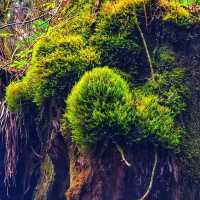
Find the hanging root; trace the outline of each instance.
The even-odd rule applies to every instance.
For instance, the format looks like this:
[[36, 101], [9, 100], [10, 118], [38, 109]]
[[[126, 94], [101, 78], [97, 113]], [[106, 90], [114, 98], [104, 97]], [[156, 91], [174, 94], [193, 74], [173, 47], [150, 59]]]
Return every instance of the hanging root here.
[[149, 65], [150, 70], [151, 74], [151, 77], [154, 81], [155, 77], [154, 76], [155, 74], [151, 58], [147, 44], [146, 40], [145, 39], [144, 35], [141, 28], [140, 27], [137, 17], [137, 16], [134, 12], [135, 20], [135, 24], [141, 38], [145, 51]]
[[16, 113], [16, 114], [9, 112], [5, 101], [0, 101], [0, 133], [4, 141], [5, 149], [4, 164], [5, 162], [5, 175], [4, 182], [7, 188], [8, 188], [14, 184], [15, 184], [15, 180], [14, 178], [16, 174], [16, 167], [19, 155], [19, 148], [22, 143], [23, 138], [27, 139], [28, 135], [26, 130], [24, 126], [24, 123], [23, 118], [21, 113]]
[[126, 160], [123, 149], [122, 148], [120, 145], [116, 144], [117, 149], [119, 152], [121, 156], [122, 160], [122, 162], [123, 160], [125, 164], [129, 167], [131, 167], [131, 164]]
[[153, 184], [153, 182], [155, 174], [157, 163], [158, 160], [157, 149], [155, 151], [155, 155], [153, 167], [151, 175], [151, 177], [149, 185], [146, 191], [142, 197], [137, 200], [145, 200], [148, 196], [152, 188]]

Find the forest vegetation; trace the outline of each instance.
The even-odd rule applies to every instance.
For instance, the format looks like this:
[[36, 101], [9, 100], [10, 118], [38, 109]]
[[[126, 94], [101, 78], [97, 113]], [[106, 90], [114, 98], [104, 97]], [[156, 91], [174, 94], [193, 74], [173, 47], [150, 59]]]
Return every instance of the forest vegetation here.
[[131, 200], [200, 200], [200, 194], [200, 80], [200, 1], [196, 0], [70, 0], [53, 1], [49, 0], [37, 1], [25, 0], [17, 1], [0, 0], [0, 132], [2, 139], [0, 160], [0, 177], [2, 181], [0, 185], [0, 200]]

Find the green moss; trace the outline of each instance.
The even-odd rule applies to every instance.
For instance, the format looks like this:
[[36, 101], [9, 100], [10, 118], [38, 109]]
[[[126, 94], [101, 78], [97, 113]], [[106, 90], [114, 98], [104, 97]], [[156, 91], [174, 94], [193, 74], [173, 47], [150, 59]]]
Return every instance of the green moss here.
[[[143, 17], [143, 4], [148, 2], [141, 0], [118, 0], [114, 2], [106, 0], [102, 2], [98, 15], [95, 15], [93, 10], [94, 4], [94, 0], [75, 0], [69, 7], [68, 15], [63, 23], [49, 29], [48, 33], [41, 37], [34, 47], [30, 67], [22, 80], [12, 84], [7, 88], [6, 99], [10, 110], [16, 110], [21, 108], [21, 105], [24, 100], [30, 100], [40, 107], [47, 101], [53, 101], [59, 104], [63, 102], [71, 91], [67, 101], [67, 109], [64, 119], [64, 126], [70, 125], [72, 130], [72, 137], [75, 142], [79, 144], [93, 144], [108, 137], [115, 139], [122, 136], [128, 140], [126, 136], [131, 136], [133, 139], [156, 138], [156, 142], [172, 147], [178, 146], [181, 141], [181, 135], [183, 131], [176, 123], [177, 116], [185, 109], [186, 105], [184, 101], [186, 90], [183, 81], [184, 74], [180, 69], [172, 70], [175, 66], [175, 56], [173, 51], [167, 47], [162, 47], [158, 49], [158, 53], [155, 63], [160, 74], [155, 74], [155, 80], [150, 80], [145, 84], [140, 80], [140, 76], [143, 76], [143, 82], [149, 75], [149, 69], [144, 48], [137, 28], [135, 27], [136, 17], [133, 11], [137, 13], [139, 23], [144, 26]], [[131, 95], [129, 87], [127, 83], [119, 73], [123, 74], [128, 72], [131, 82], [138, 81], [142, 86], [134, 89], [133, 95]], [[165, 8], [164, 11], [165, 19], [168, 13], [174, 16], [174, 2], [167, 4], [164, 0], [160, 2], [160, 6]], [[188, 17], [188, 12], [178, 5], [178, 16]], [[103, 66], [116, 67], [123, 72], [118, 73], [117, 71], [106, 68], [98, 68], [90, 71], [93, 67]], [[138, 126], [140, 132], [138, 136], [132, 132], [132, 128]], [[144, 32], [145, 38], [149, 44], [149, 40], [148, 35]], [[150, 43], [149, 50], [153, 49], [153, 44]], [[81, 79], [74, 87], [74, 85], [81, 77]], [[169, 12], [169, 8], [172, 8], [172, 12]]]
[[27, 89], [28, 87], [26, 82], [19, 81], [17, 82], [12, 82], [6, 89], [6, 98], [7, 104], [10, 110], [10, 111], [15, 112], [21, 109], [23, 105], [23, 104], [28, 98], [28, 93]]
[[172, 71], [159, 74], [155, 74], [155, 80], [150, 80], [143, 86], [139, 88], [134, 91], [134, 96], [136, 100], [136, 105], [139, 128], [141, 132], [144, 137], [148, 137], [155, 142], [159, 142], [166, 147], [174, 148], [180, 146], [183, 134], [184, 134], [184, 129], [178, 125], [177, 121], [177, 117], [180, 113], [186, 109], [186, 105], [185, 101], [188, 95], [188, 90], [184, 82], [184, 71], [177, 68]]
[[138, 36], [138, 32], [135, 26], [135, 16], [132, 11], [137, 7], [137, 9], [143, 5], [143, 1], [135, 1], [131, 0], [129, 1], [120, 0], [113, 2], [107, 1], [103, 4], [99, 14], [96, 20], [95, 33], [90, 38], [91, 44], [95, 46], [101, 53], [101, 61], [102, 65], [107, 65], [111, 67], [117, 67], [124, 71], [128, 72], [130, 74], [135, 78], [138, 73], [139, 68], [143, 65], [146, 60], [144, 58], [141, 62], [141, 57], [146, 56], [142, 53], [144, 53], [140, 38]]
[[136, 107], [137, 111], [137, 121], [140, 134], [141, 139], [147, 138], [149, 140], [154, 143], [160, 144], [168, 148], [175, 148], [179, 146], [180, 145], [183, 132], [183, 129], [175, 125], [175, 117], [176, 116], [172, 115], [172, 112], [169, 107], [161, 105], [159, 102], [159, 97], [156, 95], [145, 94], [143, 90], [136, 90], [135, 93], [137, 105]]
[[168, 47], [166, 46], [162, 46], [156, 51], [155, 60], [155, 68], [157, 72], [169, 71], [170, 70], [174, 69], [176, 66], [176, 55], [174, 51]]
[[[16, 84], [14, 83], [8, 88], [9, 92], [14, 87], [16, 92], [12, 94], [8, 92], [9, 97], [7, 97], [8, 104], [11, 110], [15, 110], [20, 109], [19, 102], [21, 102], [20, 97], [25, 97], [34, 102], [37, 106], [41, 106], [46, 101], [53, 99], [58, 102], [62, 102], [75, 82], [85, 71], [99, 65], [100, 55], [94, 47], [87, 45], [87, 35], [89, 35], [92, 23], [92, 11], [93, 1], [78, 1], [73, 3], [73, 5], [69, 6], [70, 12], [75, 16], [67, 16], [70, 18], [67, 23], [65, 22], [60, 24], [53, 28], [50, 28], [47, 34], [43, 35], [34, 46], [33, 49], [31, 64], [24, 78]], [[26, 93], [23, 92], [20, 87], [26, 88]]]
[[174, 0], [169, 1], [165, 0], [160, 0], [160, 6], [164, 8], [165, 11], [163, 16], [163, 20], [166, 21], [171, 21], [175, 22], [180, 25], [186, 25], [190, 24], [192, 18], [191, 14], [188, 9], [187, 9], [181, 5], [178, 1]]
[[39, 106], [46, 100], [54, 98], [58, 102], [63, 99], [65, 94], [67, 95], [74, 83], [86, 70], [90, 69], [94, 66], [98, 65], [99, 59], [99, 55], [93, 47], [86, 46], [85, 48], [84, 39], [79, 35], [69, 35], [58, 39], [45, 37], [38, 41], [34, 48], [33, 52], [33, 56], [31, 66], [28, 70], [26, 76], [22, 80], [15, 85], [14, 82], [10, 87], [15, 88], [16, 92], [12, 94], [8, 93], [9, 97], [7, 97], [8, 104], [11, 109], [15, 107], [18, 108], [18, 100], [21, 96], [25, 96], [27, 94], [23, 94], [23, 90], [18, 87], [22, 87], [26, 88], [29, 98]]
[[179, 68], [175, 68], [174, 70], [157, 74], [155, 76], [155, 80], [151, 80], [147, 82], [143, 88], [146, 94], [147, 93], [154, 94], [159, 96], [159, 103], [170, 108], [173, 115], [177, 115], [181, 113], [186, 107], [186, 103], [185, 102], [189, 95], [189, 92], [186, 83], [184, 82], [185, 74], [183, 70]]
[[49, 42], [42, 42], [37, 45], [34, 50], [32, 62], [32, 66], [27, 73], [25, 78], [31, 86], [30, 88], [33, 100], [37, 105], [41, 105], [44, 100], [47, 99], [52, 98], [56, 96], [62, 98], [63, 93], [67, 94], [76, 80], [87, 70], [94, 66], [98, 65], [99, 59], [98, 54], [94, 48], [85, 46], [84, 43], [84, 39], [79, 35], [71, 35], [61, 38], [54, 42], [52, 37]]
[[99, 141], [109, 139], [116, 140], [119, 138], [129, 141], [138, 141], [146, 139], [154, 143], [160, 144], [166, 148], [176, 148], [180, 146], [182, 139], [184, 129], [179, 126], [176, 120], [177, 116], [186, 108], [183, 95], [187, 91], [185, 86], [180, 86], [180, 82], [183, 81], [183, 71], [179, 69], [161, 74], [156, 75], [157, 80], [150, 80], [143, 86], [133, 90], [133, 95], [131, 95], [129, 87], [119, 74], [108, 68], [96, 68], [89, 72], [87, 71], [81, 79], [73, 89], [67, 100], [67, 110], [64, 116], [64, 127], [69, 125], [72, 131], [72, 137], [74, 142], [81, 146], [83, 145], [94, 144]]
[[66, 102], [67, 104], [67, 110], [64, 116], [64, 125], [67, 126], [68, 122], [72, 130], [72, 137], [73, 141], [81, 146], [87, 144], [93, 144], [104, 139], [108, 139], [109, 138], [114, 140], [120, 136], [125, 136], [131, 133], [131, 129], [134, 119], [134, 113], [130, 105], [131, 103], [131, 94], [128, 85], [124, 79], [119, 75], [112, 70], [106, 67], [102, 68], [96, 68], [91, 71], [85, 73], [81, 79], [74, 87]]

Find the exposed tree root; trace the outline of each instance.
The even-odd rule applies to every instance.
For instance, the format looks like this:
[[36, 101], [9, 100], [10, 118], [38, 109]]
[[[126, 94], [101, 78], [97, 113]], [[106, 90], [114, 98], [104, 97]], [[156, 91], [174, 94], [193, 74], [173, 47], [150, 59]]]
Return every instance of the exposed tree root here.
[[126, 160], [123, 149], [122, 148], [120, 145], [116, 144], [117, 149], [119, 152], [121, 156], [122, 160], [122, 162], [123, 160], [125, 164], [129, 167], [131, 167], [131, 164]]
[[145, 200], [148, 196], [152, 188], [153, 184], [153, 182], [155, 174], [157, 163], [158, 159], [157, 148], [155, 151], [155, 155], [153, 167], [152, 171], [149, 185], [146, 191], [142, 197], [137, 200]]
[[134, 14], [135, 18], [135, 24], [137, 29], [139, 33], [144, 47], [148, 61], [150, 69], [151, 75], [151, 77], [154, 81], [154, 73], [155, 75], [152, 62], [150, 54], [148, 48], [144, 35], [139, 25], [139, 24], [136, 14]]

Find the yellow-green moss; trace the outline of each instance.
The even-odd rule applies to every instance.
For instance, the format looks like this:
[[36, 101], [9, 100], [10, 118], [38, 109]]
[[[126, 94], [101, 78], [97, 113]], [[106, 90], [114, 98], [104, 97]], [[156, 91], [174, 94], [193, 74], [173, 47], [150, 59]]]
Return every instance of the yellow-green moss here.
[[74, 142], [80, 145], [93, 144], [104, 139], [111, 139], [115, 140], [117, 137], [124, 136], [131, 134], [131, 127], [134, 122], [134, 110], [130, 107], [131, 101], [131, 94], [128, 85], [124, 79], [118, 74], [111, 69], [105, 67], [101, 68], [96, 68], [91, 71], [85, 73], [78, 83], [75, 85], [66, 101], [67, 105], [67, 110], [64, 116], [64, 126], [68, 126], [68, 121], [72, 132], [72, 138]]
[[155, 74], [155, 80], [150, 79], [145, 85], [134, 90], [134, 95], [136, 103], [136, 115], [138, 119], [139, 128], [144, 138], [145, 137], [149, 137], [152, 141], [160, 143], [165, 146], [172, 148], [180, 146], [184, 132], [184, 128], [179, 125], [177, 121], [177, 117], [185, 110], [187, 106], [185, 102], [187, 97], [189, 96], [187, 87], [184, 82], [184, 70], [177, 68], [173, 70], [168, 72], [163, 72], [159, 74]]
[[171, 70], [175, 68], [177, 64], [176, 63], [176, 55], [174, 51], [170, 48], [166, 46], [162, 46], [156, 51], [155, 60], [155, 65], [154, 63], [156, 71], [159, 72], [167, 71]]
[[[156, 70], [161, 74], [155, 74], [155, 80], [150, 79], [145, 85], [144, 80], [139, 83], [143, 86], [139, 88], [134, 88], [133, 94], [134, 98], [130, 100], [130, 88], [124, 79], [116, 72], [111, 69], [100, 68], [87, 72], [95, 67], [102, 66], [116, 67], [123, 72], [128, 73], [132, 84], [136, 78], [141, 79], [138, 75], [140, 72], [146, 79], [149, 75], [149, 70], [145, 52], [141, 37], [135, 25], [137, 14], [138, 21], [144, 31], [143, 26], [144, 5], [148, 6], [149, 1], [137, 0], [118, 0], [114, 2], [106, 0], [100, 4], [98, 15], [94, 13], [94, 0], [77, 0], [68, 6], [69, 11], [64, 22], [54, 27], [49, 29], [48, 33], [41, 37], [34, 47], [30, 67], [22, 80], [16, 83], [12, 83], [7, 89], [6, 99], [9, 107], [12, 110], [20, 109], [20, 103], [27, 99], [33, 101], [38, 107], [44, 103], [53, 100], [58, 103], [63, 103], [69, 94], [73, 85], [74, 87], [68, 99], [67, 104], [69, 108], [65, 117], [65, 126], [69, 122], [72, 129], [72, 139], [79, 144], [84, 143], [92, 143], [101, 140], [108, 133], [110, 138], [121, 135], [125, 136], [128, 135], [135, 139], [138, 135], [132, 135], [132, 127], [138, 126], [140, 131], [139, 139], [154, 137], [160, 142], [174, 147], [180, 145], [182, 129], [176, 123], [176, 117], [185, 109], [186, 105], [183, 98], [182, 73], [180, 70], [173, 71], [175, 59], [174, 53], [167, 48], [160, 48], [158, 54], [158, 60], [154, 60], [156, 65], [160, 63], [169, 66], [161, 70]], [[160, 0], [157, 5], [164, 8], [163, 19], [172, 21], [181, 19], [189, 18], [188, 11], [173, 1], [167, 4], [165, 0]], [[154, 46], [151, 42], [150, 36], [144, 32], [145, 39], [149, 45], [150, 50]], [[113, 100], [106, 101], [109, 95]], [[74, 86], [74, 85], [81, 77], [81, 80]], [[81, 97], [83, 90], [85, 96]], [[128, 105], [131, 101], [132, 108]], [[135, 122], [134, 116], [138, 116]], [[119, 98], [118, 94], [122, 94]]]
[[163, 7], [165, 10], [163, 17], [164, 20], [167, 21], [172, 21], [176, 22], [181, 25], [187, 24], [190, 23], [191, 15], [188, 9], [187, 9], [180, 4], [179, 1], [173, 0], [167, 1], [169, 0], [159, 0], [159, 6]]
[[10, 110], [10, 111], [14, 112], [20, 110], [22, 108], [23, 104], [29, 97], [28, 91], [28, 87], [27, 82], [23, 81], [19, 81], [15, 82], [12, 82], [6, 89], [6, 98], [7, 104]]
[[[8, 87], [7, 98], [8, 105], [11, 110], [19, 108], [18, 104], [21, 97], [25, 96], [28, 94], [27, 98], [31, 99], [34, 102], [39, 106], [46, 100], [53, 98], [58, 100], [63, 98], [68, 92], [74, 83], [86, 70], [90, 69], [94, 66], [98, 65], [99, 61], [99, 55], [93, 47], [89, 47], [85, 46], [84, 39], [79, 35], [70, 35], [59, 38], [45, 37], [38, 41], [34, 47], [33, 51], [33, 55], [30, 68], [29, 68], [25, 77], [20, 81], [17, 84], [13, 83]], [[26, 93], [23, 92], [26, 87]], [[11, 89], [16, 91], [13, 93]]]
[[133, 13], [134, 15], [133, 11], [134, 12], [133, 8], [137, 8], [135, 7], [140, 6], [147, 3], [149, 1], [145, 0], [119, 0], [115, 1], [106, 1], [103, 6], [102, 11], [104, 15], [115, 15], [120, 14], [127, 11], [128, 9], [132, 9], [132, 15]]
[[151, 94], [147, 94], [142, 90], [137, 90], [135, 91], [136, 101], [136, 115], [138, 119], [138, 127], [141, 133], [141, 138], [145, 138], [150, 139], [151, 142], [164, 145], [166, 147], [175, 148], [179, 146], [180, 145], [183, 132], [183, 129], [180, 127], [175, 125], [175, 118], [172, 114], [172, 112], [169, 107], [161, 105], [159, 102], [159, 96]]
[[[49, 29], [48, 33], [42, 36], [36, 44], [33, 49], [31, 64], [24, 78], [16, 85], [13, 83], [10, 87], [21, 92], [12, 96], [8, 91], [7, 103], [11, 109], [17, 109], [21, 106], [17, 106], [20, 101], [20, 97], [25, 97], [40, 106], [46, 101], [53, 99], [59, 102], [63, 100], [68, 94], [73, 85], [81, 76], [85, 71], [89, 70], [95, 66], [105, 66], [116, 67], [130, 74], [133, 80], [140, 73], [148, 73], [147, 63], [147, 59], [140, 59], [147, 57], [141, 43], [141, 39], [138, 35], [138, 31], [135, 27], [135, 15], [139, 11], [139, 16], [143, 10], [143, 4], [148, 4], [148, 1], [138, 0], [131, 0], [103, 1], [99, 9], [99, 13], [96, 17], [94, 13], [94, 0], [76, 0], [68, 6], [68, 14], [63, 22]], [[174, 2], [168, 4], [163, 0], [158, 3], [166, 8], [166, 12], [172, 8], [172, 15], [174, 10]], [[188, 16], [186, 13], [184, 14], [182, 6], [177, 5], [181, 16]], [[166, 52], [161, 59], [166, 61]], [[22, 92], [26, 87], [26, 93]], [[168, 60], [171, 55], [167, 55]]]

